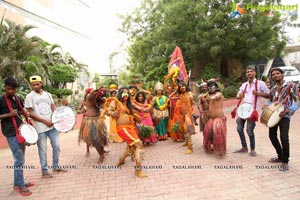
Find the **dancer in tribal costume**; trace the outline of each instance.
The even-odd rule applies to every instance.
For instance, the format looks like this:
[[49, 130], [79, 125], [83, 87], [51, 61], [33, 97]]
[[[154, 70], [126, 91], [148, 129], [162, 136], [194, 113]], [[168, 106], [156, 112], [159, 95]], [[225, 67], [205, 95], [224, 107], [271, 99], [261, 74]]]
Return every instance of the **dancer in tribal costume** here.
[[218, 92], [218, 87], [217, 83], [213, 80], [209, 80], [211, 81], [208, 81], [208, 94], [206, 98], [209, 103], [209, 108], [208, 113], [210, 118], [206, 124], [205, 123], [204, 136], [203, 141], [204, 149], [209, 153], [213, 152], [223, 157], [226, 153], [226, 118], [223, 112], [223, 101], [224, 97], [223, 97], [222, 93]]
[[206, 96], [208, 91], [207, 88], [207, 84], [206, 82], [202, 82], [200, 86], [201, 93], [198, 97], [200, 107], [199, 105], [198, 109], [199, 107], [200, 117], [200, 132], [204, 132], [205, 125], [206, 123], [209, 119], [208, 111], [209, 105], [205, 97]]
[[164, 87], [166, 92], [169, 99], [169, 116], [167, 128], [168, 135], [171, 137], [173, 142], [184, 142], [184, 138], [182, 134], [177, 131], [174, 130], [173, 127], [176, 123], [176, 121], [174, 121], [175, 112], [176, 102], [177, 102], [179, 98], [178, 91], [178, 85], [170, 79], [171, 79], [170, 75], [166, 75], [164, 81]]
[[[123, 140], [118, 134], [116, 128], [116, 119], [112, 117], [109, 117], [109, 124], [110, 124], [109, 126], [110, 142], [122, 143], [123, 141]], [[117, 92], [117, 88], [118, 86], [114, 83], [112, 83], [109, 85], [110, 89], [110, 97], [116, 97]]]
[[128, 88], [124, 87], [119, 89], [117, 96], [117, 98], [111, 97], [107, 99], [104, 108], [102, 119], [104, 120], [104, 114], [116, 118], [117, 132], [122, 139], [128, 144], [124, 152], [120, 158], [117, 166], [124, 165], [126, 157], [131, 155], [132, 159], [136, 162], [135, 170], [135, 174], [137, 177], [144, 178], [148, 176], [143, 172], [141, 163], [144, 158], [144, 152], [142, 143], [138, 136], [138, 131], [135, 124], [131, 102], [129, 94]]
[[89, 147], [91, 146], [95, 147], [100, 157], [99, 158], [98, 163], [102, 163], [104, 159], [104, 146], [106, 146], [107, 142], [107, 128], [105, 124], [101, 119], [100, 121], [100, 107], [104, 105], [105, 99], [105, 88], [101, 88], [97, 90], [95, 90], [86, 95], [84, 104], [86, 107], [86, 111], [84, 114], [79, 133], [79, 142], [82, 141], [86, 142], [87, 147], [86, 156], [89, 157], [90, 155]]
[[192, 142], [192, 138], [191, 136], [195, 134], [195, 128], [192, 117], [193, 111], [193, 94], [188, 87], [185, 82], [181, 81], [183, 82], [179, 82], [178, 86], [178, 90], [179, 98], [176, 104], [175, 111], [175, 115], [173, 119], [175, 122], [179, 123], [179, 133], [180, 133], [184, 136], [185, 140], [186, 143], [183, 145], [188, 147], [187, 148], [186, 154], [191, 154], [193, 151]]
[[168, 139], [167, 128], [168, 119], [169, 115], [168, 106], [168, 97], [164, 95], [163, 94], [163, 84], [159, 82], [157, 82], [155, 86], [156, 94], [157, 95], [153, 98], [153, 102], [154, 108], [153, 113], [155, 124], [155, 130], [156, 136], [158, 140], [164, 140]]
[[[158, 142], [155, 136], [153, 124], [150, 112], [152, 105], [147, 103], [146, 96], [145, 92], [141, 91], [138, 91], [136, 94], [135, 98], [135, 102], [138, 107], [142, 110], [139, 114], [141, 119], [141, 122], [139, 123], [140, 127], [140, 137], [143, 142], [147, 144], [154, 143]], [[144, 134], [143, 133], [142, 129], [148, 130], [146, 135]]]

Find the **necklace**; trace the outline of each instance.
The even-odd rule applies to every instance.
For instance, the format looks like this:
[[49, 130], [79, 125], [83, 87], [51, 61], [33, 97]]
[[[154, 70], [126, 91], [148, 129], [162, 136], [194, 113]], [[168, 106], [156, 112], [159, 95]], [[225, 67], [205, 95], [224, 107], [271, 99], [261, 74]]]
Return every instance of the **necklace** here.
[[[159, 109], [160, 110], [164, 110], [167, 106], [166, 101], [166, 97], [165, 96], [161, 96], [161, 98], [159, 97], [156, 97], [156, 104], [158, 105]], [[161, 99], [162, 99], [162, 105], [160, 100]]]

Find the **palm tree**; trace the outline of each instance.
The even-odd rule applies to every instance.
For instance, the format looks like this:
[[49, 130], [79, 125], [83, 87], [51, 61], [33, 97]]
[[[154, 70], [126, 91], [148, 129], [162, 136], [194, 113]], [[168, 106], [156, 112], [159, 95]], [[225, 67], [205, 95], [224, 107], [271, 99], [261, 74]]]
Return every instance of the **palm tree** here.
[[35, 27], [30, 25], [20, 26], [22, 25], [17, 25], [13, 22], [9, 20], [3, 20], [2, 18], [0, 26], [0, 72], [2, 77], [12, 76], [12, 75], [22, 82], [26, 79], [26, 71], [24, 70], [30, 62], [29, 59], [32, 56], [39, 54], [39, 49], [37, 44], [34, 38], [26, 37], [26, 33], [30, 30]]

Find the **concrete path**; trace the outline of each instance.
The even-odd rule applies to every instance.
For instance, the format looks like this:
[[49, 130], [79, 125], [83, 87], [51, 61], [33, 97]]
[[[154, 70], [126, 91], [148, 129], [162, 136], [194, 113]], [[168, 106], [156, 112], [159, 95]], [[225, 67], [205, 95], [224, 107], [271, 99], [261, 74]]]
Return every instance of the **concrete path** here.
[[[227, 155], [223, 158], [210, 154], [206, 154], [202, 146], [202, 134], [198, 133], [193, 136], [194, 153], [190, 155], [185, 154], [186, 147], [182, 147], [182, 143], [175, 143], [170, 140], [162, 141], [150, 146], [145, 146], [146, 156], [144, 163], [145, 170], [150, 176], [144, 180], [134, 176], [134, 164], [128, 157], [126, 163], [119, 170], [115, 165], [126, 144], [112, 144], [111, 152], [106, 155], [106, 159], [102, 165], [95, 164], [98, 158], [96, 151], [92, 148], [90, 157], [85, 157], [85, 144], [77, 145], [78, 130], [74, 130], [66, 134], [60, 134], [61, 148], [60, 164], [70, 170], [66, 173], [58, 173], [51, 179], [46, 179], [41, 176], [38, 154], [36, 145], [28, 147], [26, 151], [26, 163], [24, 172], [26, 181], [33, 181], [37, 184], [32, 189], [33, 194], [29, 197], [22, 197], [12, 190], [13, 174], [11, 167], [13, 163], [12, 155], [8, 149], [0, 149], [1, 158], [0, 167], [0, 199], [6, 200], [15, 199], [62, 199], [66, 200], [89, 199], [111, 199], [168, 200], [198, 200], [202, 199], [211, 200], [243, 200], [251, 199], [268, 200], [272, 199], [291, 200], [300, 199], [300, 137], [299, 130], [300, 114], [299, 110], [292, 118], [290, 130], [290, 172], [282, 172], [278, 170], [280, 164], [271, 164], [267, 161], [276, 154], [269, 140], [267, 127], [259, 122], [255, 128], [257, 157], [252, 157], [247, 154], [234, 154], [233, 151], [242, 147], [237, 133], [235, 120], [230, 117], [231, 108], [225, 107], [228, 131], [227, 140]], [[51, 164], [51, 147], [48, 143], [48, 164]], [[246, 137], [248, 145], [250, 140]]]

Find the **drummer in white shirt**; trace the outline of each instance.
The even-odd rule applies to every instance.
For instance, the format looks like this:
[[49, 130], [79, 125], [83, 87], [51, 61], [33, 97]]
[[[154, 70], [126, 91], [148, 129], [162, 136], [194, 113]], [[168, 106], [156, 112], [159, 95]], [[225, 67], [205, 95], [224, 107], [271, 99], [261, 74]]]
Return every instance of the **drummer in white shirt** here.
[[[260, 108], [260, 103], [261, 97], [268, 98], [269, 96], [270, 91], [265, 83], [265, 82], [256, 79], [256, 75], [255, 66], [248, 66], [246, 69], [246, 75], [248, 79], [248, 81], [243, 83], [239, 89], [237, 96], [238, 99], [242, 99], [242, 103], [243, 102], [240, 106], [242, 106], [246, 103], [251, 104], [252, 107], [254, 112], [259, 110]], [[255, 150], [255, 140], [254, 129], [256, 124], [255, 120], [250, 120], [251, 117], [247, 118], [242, 117], [244, 116], [239, 116], [239, 111], [238, 113], [238, 117], [236, 121], [237, 125], [237, 131], [239, 134], [241, 142], [242, 148], [238, 150], [234, 151], [234, 153], [248, 153], [248, 149], [244, 131], [245, 122], [247, 121], [246, 131], [249, 137], [250, 143], [250, 156], [256, 156], [257, 154]]]
[[68, 171], [60, 167], [59, 163], [60, 145], [59, 138], [59, 134], [57, 130], [53, 127], [53, 123], [51, 119], [52, 112], [54, 111], [55, 107], [53, 99], [50, 93], [47, 92], [42, 89], [43, 83], [41, 77], [36, 75], [29, 78], [32, 89], [30, 93], [26, 95], [25, 102], [25, 106], [30, 116], [34, 122], [34, 126], [38, 133], [38, 139], [37, 143], [42, 173], [42, 177], [47, 178], [52, 178], [52, 175], [48, 172], [47, 155], [47, 139], [49, 137], [52, 148], [52, 172], [64, 172]]

